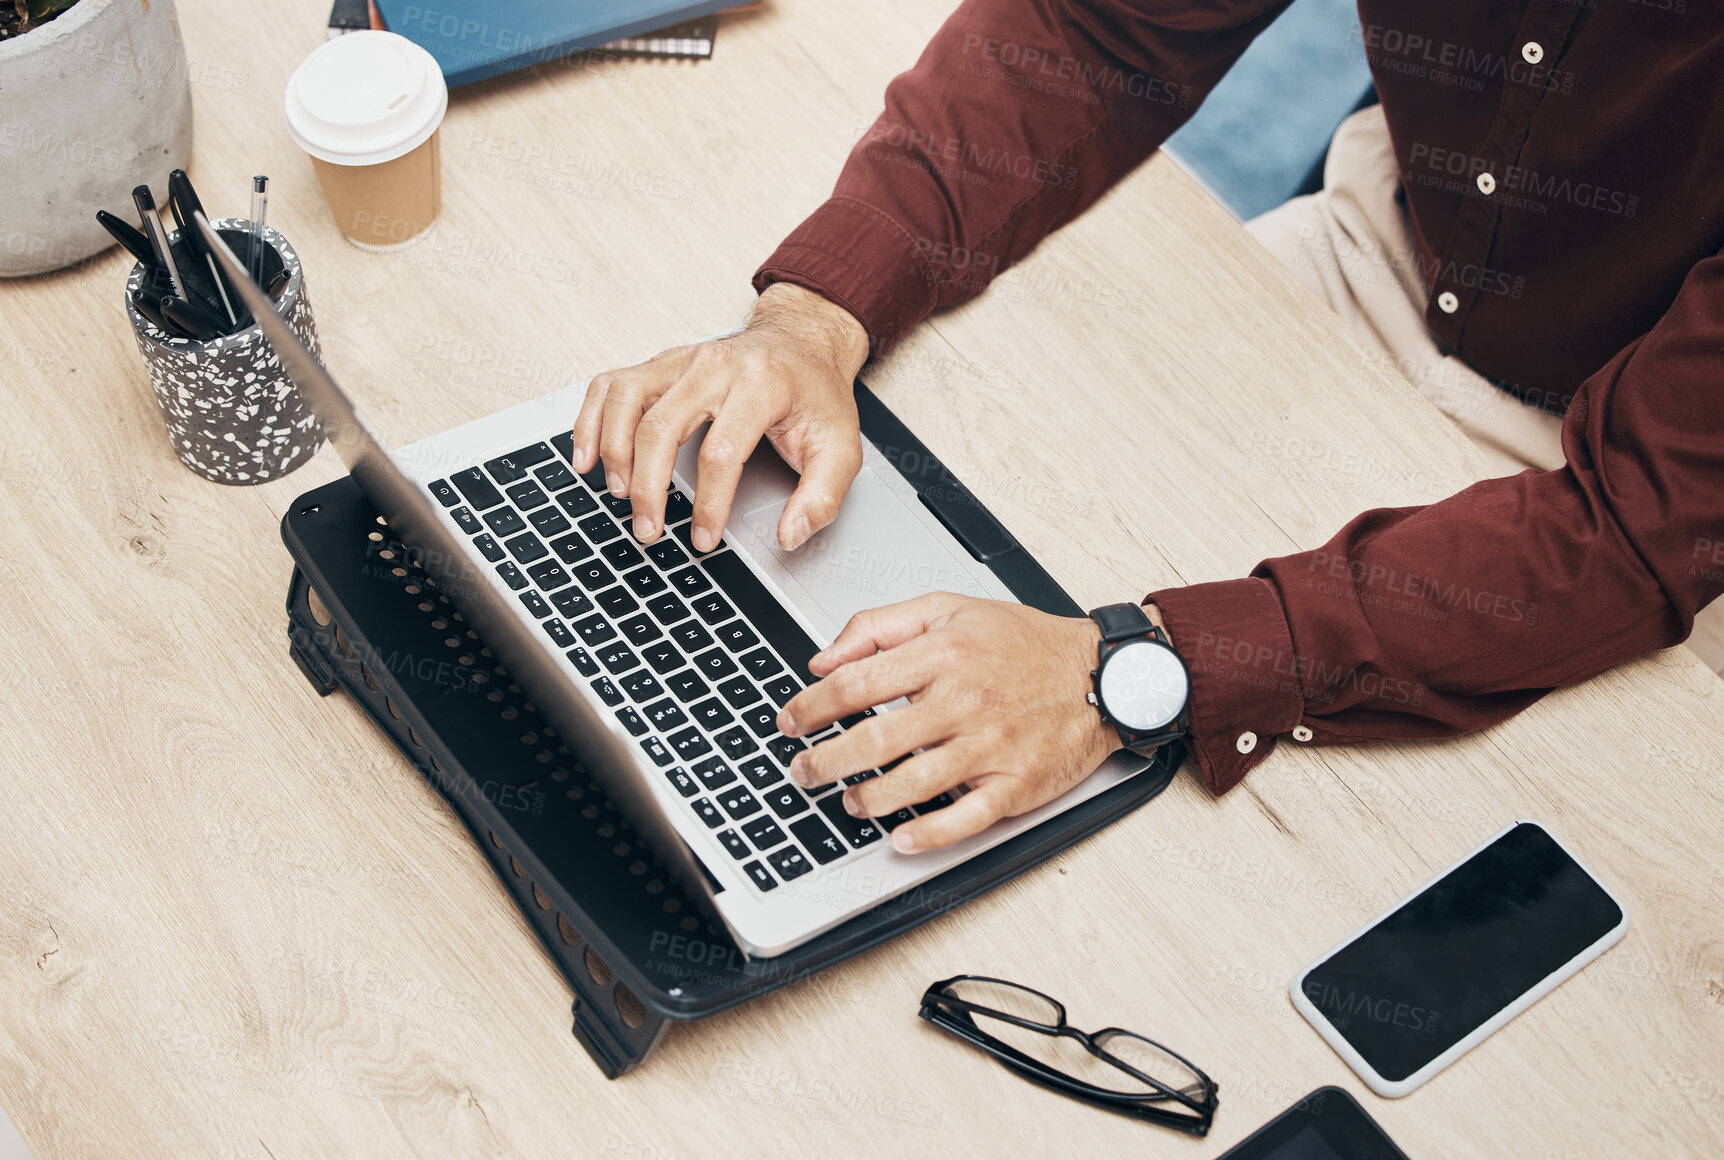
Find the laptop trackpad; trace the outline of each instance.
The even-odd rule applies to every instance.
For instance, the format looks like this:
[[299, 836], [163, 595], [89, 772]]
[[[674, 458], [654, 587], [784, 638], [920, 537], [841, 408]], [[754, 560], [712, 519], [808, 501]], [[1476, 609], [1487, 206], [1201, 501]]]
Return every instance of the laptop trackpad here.
[[988, 595], [972, 574], [976, 566], [966, 553], [954, 554], [870, 467], [862, 468], [835, 521], [794, 552], [783, 551], [777, 543], [777, 526], [787, 499], [752, 509], [742, 518], [755, 554], [774, 558], [800, 588], [804, 598], [827, 615], [838, 629], [856, 612], [941, 590], [980, 597]]

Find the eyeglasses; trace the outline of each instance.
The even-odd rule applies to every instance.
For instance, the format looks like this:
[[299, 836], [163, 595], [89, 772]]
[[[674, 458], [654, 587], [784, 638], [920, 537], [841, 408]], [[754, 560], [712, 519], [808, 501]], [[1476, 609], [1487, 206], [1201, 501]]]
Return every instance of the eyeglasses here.
[[[1064, 1006], [1045, 994], [1000, 979], [964, 975], [937, 982], [925, 991], [919, 1013], [923, 1019], [991, 1054], [997, 1061], [1044, 1087], [1109, 1110], [1201, 1137], [1207, 1134], [1219, 1103], [1217, 1084], [1194, 1065], [1162, 1045], [1127, 1030], [1114, 1027], [1087, 1034], [1068, 1025]], [[1084, 1047], [1087, 1056], [1060, 1046], [1071, 1040]], [[1023, 1030], [1048, 1038], [1038, 1039]]]

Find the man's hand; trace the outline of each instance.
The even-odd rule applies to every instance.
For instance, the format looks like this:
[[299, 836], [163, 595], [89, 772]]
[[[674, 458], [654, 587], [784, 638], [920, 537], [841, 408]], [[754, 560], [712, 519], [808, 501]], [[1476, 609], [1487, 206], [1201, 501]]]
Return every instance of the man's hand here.
[[971, 792], [892, 831], [893, 846], [903, 852], [939, 847], [976, 833], [1002, 817], [1019, 815], [1053, 799], [1087, 776], [1120, 745], [1118, 735], [1087, 701], [1101, 635], [1088, 618], [1060, 618], [1020, 605], [939, 593], [857, 614], [808, 667], [820, 680], [788, 701], [778, 719], [780, 730], [795, 737], [818, 732], [837, 719], [906, 696], [911, 703], [883, 713], [797, 755], [790, 771], [799, 785], [812, 786], [881, 766], [917, 748], [927, 748], [883, 775], [844, 791], [844, 807], [857, 816], [884, 816], [966, 783]]
[[602, 456], [611, 493], [630, 497], [636, 538], [650, 543], [663, 533], [665, 504], [677, 451], [704, 421], [712, 420], [699, 455], [692, 536], [696, 550], [706, 551], [720, 540], [743, 465], [763, 435], [802, 478], [781, 516], [777, 532], [780, 546], [793, 550], [831, 521], [861, 465], [861, 441], [852, 384], [868, 353], [868, 335], [852, 315], [821, 296], [790, 283], [774, 283], [761, 294], [746, 329], [733, 337], [668, 350], [641, 364], [594, 377], [574, 426], [574, 466], [584, 473]]

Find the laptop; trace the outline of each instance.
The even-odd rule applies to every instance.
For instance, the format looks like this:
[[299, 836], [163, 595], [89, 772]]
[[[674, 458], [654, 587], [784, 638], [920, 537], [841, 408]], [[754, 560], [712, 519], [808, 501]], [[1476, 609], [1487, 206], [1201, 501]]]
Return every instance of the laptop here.
[[806, 663], [858, 611], [938, 590], [1016, 601], [1003, 570], [1023, 550], [975, 504], [944, 513], [925, 502], [903, 472], [917, 467], [864, 441], [864, 464], [836, 520], [794, 553], [777, 546], [776, 525], [798, 477], [763, 444], [744, 468], [723, 540], [708, 554], [694, 551], [689, 534], [700, 434], [679, 453], [662, 537], [644, 546], [631, 536], [629, 502], [607, 493], [601, 466], [583, 475], [573, 470], [571, 431], [586, 386], [583, 382], [392, 451], [275, 310], [200, 214], [195, 221], [359, 487], [515, 683], [524, 690], [679, 884], [752, 957], [776, 956], [1145, 770], [1150, 762], [1122, 750], [1053, 802], [940, 850], [900, 855], [887, 839], [894, 826], [951, 803], [945, 794], [886, 818], [858, 820], [843, 811], [837, 786], [803, 790], [786, 773], [795, 752], [897, 705], [882, 705], [806, 740], [784, 737], [773, 723], [779, 708], [812, 679]]

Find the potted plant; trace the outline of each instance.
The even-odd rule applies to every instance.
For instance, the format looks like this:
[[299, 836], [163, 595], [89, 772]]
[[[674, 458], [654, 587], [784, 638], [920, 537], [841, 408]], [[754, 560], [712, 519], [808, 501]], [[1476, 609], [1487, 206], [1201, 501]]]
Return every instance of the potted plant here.
[[133, 186], [149, 183], [161, 197], [169, 170], [185, 166], [191, 154], [192, 118], [186, 59], [172, 0], [0, 0], [0, 202], [6, 213], [0, 224], [0, 276], [29, 275], [73, 264], [114, 244], [93, 216], [98, 208], [126, 214]]

